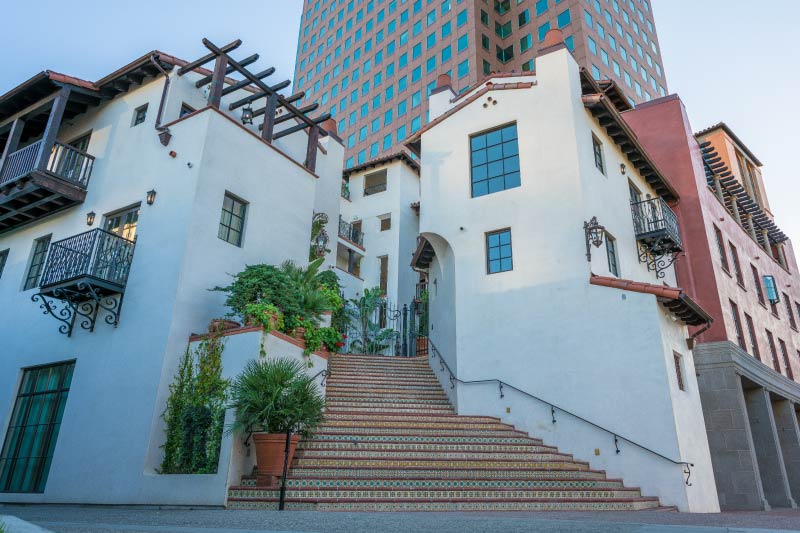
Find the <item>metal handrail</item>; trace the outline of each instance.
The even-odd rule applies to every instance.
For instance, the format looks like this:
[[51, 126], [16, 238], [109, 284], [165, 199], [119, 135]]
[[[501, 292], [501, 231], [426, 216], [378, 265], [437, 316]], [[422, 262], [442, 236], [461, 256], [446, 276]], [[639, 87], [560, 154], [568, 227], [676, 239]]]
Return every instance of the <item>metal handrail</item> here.
[[365, 186], [363, 196], [367, 196], [383, 192], [387, 190], [387, 182], [383, 182], [370, 186]]
[[442, 371], [447, 370], [450, 376], [451, 389], [455, 388], [456, 382], [466, 385], [478, 384], [495, 383], [499, 385], [500, 398], [504, 398], [504, 388], [509, 388], [525, 396], [549, 406], [551, 410], [552, 424], [556, 423], [556, 411], [560, 411], [613, 436], [616, 453], [620, 455], [619, 440], [625, 441], [649, 453], [676, 465], [685, 467], [684, 474], [687, 476], [685, 482], [687, 486], [693, 486], [690, 482], [692, 463], [684, 461], [677, 461], [604, 427], [599, 425], [553, 403], [538, 397], [510, 384], [496, 378], [480, 380], [472, 380], [466, 381], [458, 378], [444, 359], [436, 346], [430, 338], [428, 338], [429, 351], [431, 358], [438, 357]]
[[649, 199], [631, 203], [631, 207], [634, 223], [635, 231], [638, 237], [656, 232], [665, 231], [673, 240], [678, 246], [682, 245], [677, 216], [662, 197], [659, 197]]

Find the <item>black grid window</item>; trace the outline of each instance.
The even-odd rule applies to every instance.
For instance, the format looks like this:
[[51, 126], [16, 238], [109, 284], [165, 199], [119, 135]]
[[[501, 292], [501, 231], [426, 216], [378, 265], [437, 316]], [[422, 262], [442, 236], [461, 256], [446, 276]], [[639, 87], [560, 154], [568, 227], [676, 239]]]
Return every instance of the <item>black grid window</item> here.
[[736, 335], [737, 339], [737, 343], [742, 349], [746, 351], [747, 349], [744, 336], [738, 306], [734, 302], [729, 300]]
[[132, 126], [136, 126], [145, 122], [147, 114], [148, 106], [147, 104], [139, 107], [135, 109], [133, 117]]
[[0, 456], [0, 492], [28, 493], [44, 491], [61, 423], [75, 365], [74, 361], [46, 366], [25, 369]]
[[487, 272], [491, 274], [509, 271], [513, 269], [511, 234], [510, 228], [486, 234], [487, 250]]
[[682, 392], [686, 390], [683, 374], [683, 365], [682, 356], [676, 352], [673, 352], [674, 363], [675, 365], [676, 376], [678, 387]]
[[29, 290], [37, 287], [44, 265], [51, 238], [49, 235], [38, 239], [34, 242], [34, 246], [23, 290]]
[[760, 351], [755, 330], [754, 323], [752, 318], [749, 314], [745, 313], [745, 321], [747, 326], [751, 344], [752, 355], [760, 361], [761, 360]]
[[603, 155], [603, 148], [602, 144], [594, 134], [592, 135], [593, 151], [595, 164], [597, 168], [601, 173], [605, 174], [605, 167]]
[[236, 246], [241, 246], [247, 204], [227, 193], [224, 198], [218, 234], [219, 238]]
[[7, 260], [9, 253], [9, 249], [4, 249], [6, 250], [0, 251], [0, 278], [2, 278], [3, 273]]
[[477, 197], [520, 186], [520, 172], [518, 138], [516, 124], [511, 124], [480, 134], [474, 135], [470, 138], [471, 148], [471, 175], [472, 197]]

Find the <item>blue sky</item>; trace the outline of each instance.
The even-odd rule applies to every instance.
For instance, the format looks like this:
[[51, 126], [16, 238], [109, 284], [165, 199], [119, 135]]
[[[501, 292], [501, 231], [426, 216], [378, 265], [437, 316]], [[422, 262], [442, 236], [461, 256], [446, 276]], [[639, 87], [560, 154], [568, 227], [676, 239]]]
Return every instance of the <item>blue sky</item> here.
[[[795, 88], [800, 82], [800, 46], [796, 37], [796, 21], [800, 19], [800, 3], [796, 0], [769, 0], [762, 9], [753, 9], [753, 0], [652, 0], [669, 89], [684, 98], [695, 131], [724, 119], [765, 165], [763, 169], [771, 205], [779, 226], [800, 244], [800, 215], [796, 204], [799, 191], [795, 157], [800, 143], [797, 127], [800, 122], [800, 108], [796, 102]], [[262, 55], [258, 65], [274, 65], [278, 70], [272, 79], [292, 78], [301, 0], [245, 0], [177, 2], [173, 0], [122, 2], [90, 0], [75, 3], [47, 0], [36, 2], [6, 2], [0, 45], [7, 55], [0, 66], [0, 94], [46, 68], [94, 81], [146, 52], [156, 49], [190, 60], [205, 52], [200, 41], [205, 36], [220, 45], [239, 37], [245, 42], [241, 49], [242, 57], [257, 52]]]

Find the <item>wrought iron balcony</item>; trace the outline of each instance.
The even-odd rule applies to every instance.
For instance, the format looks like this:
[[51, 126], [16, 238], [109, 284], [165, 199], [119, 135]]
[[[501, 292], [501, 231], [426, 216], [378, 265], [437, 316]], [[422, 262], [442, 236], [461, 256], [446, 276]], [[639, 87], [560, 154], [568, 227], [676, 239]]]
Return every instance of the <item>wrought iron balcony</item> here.
[[10, 154], [2, 162], [0, 168], [0, 233], [11, 230], [82, 202], [84, 200], [94, 161], [94, 157], [71, 146], [56, 141], [49, 147], [44, 147], [44, 141], [40, 140]]
[[64, 324], [60, 327], [60, 332], [71, 335], [77, 317], [83, 317], [80, 327], [92, 331], [98, 314], [102, 310], [106, 312], [105, 322], [114, 325], [118, 324], [120, 310], [134, 251], [135, 243], [104, 230], [94, 229], [51, 244], [40, 281], [40, 292], [32, 297], [32, 301], [39, 301], [45, 314], [51, 314]]
[[363, 248], [363, 232], [352, 224], [346, 221], [340, 217], [339, 222], [339, 236]]
[[375, 185], [364, 187], [364, 196], [368, 196], [382, 192], [387, 191], [387, 184], [384, 180], [384, 182], [375, 184]]
[[677, 217], [674, 212], [662, 198], [658, 197], [648, 200], [632, 203], [631, 207], [636, 238], [639, 243], [640, 252], [639, 257], [640, 261], [647, 263], [648, 269], [655, 272], [659, 278], [664, 277], [664, 270], [674, 262], [675, 255], [683, 250]]

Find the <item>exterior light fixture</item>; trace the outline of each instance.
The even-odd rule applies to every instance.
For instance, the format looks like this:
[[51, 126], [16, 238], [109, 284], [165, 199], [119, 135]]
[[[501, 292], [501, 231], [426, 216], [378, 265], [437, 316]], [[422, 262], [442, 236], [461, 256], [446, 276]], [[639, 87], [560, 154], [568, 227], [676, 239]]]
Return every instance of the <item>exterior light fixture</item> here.
[[94, 224], [96, 213], [93, 211], [89, 211], [86, 216], [86, 220], [87, 226], [91, 226]]
[[620, 170], [622, 175], [625, 175], [626, 173], [626, 165], [623, 163], [621, 163], [620, 166]]
[[593, 245], [599, 248], [603, 243], [606, 228], [598, 223], [597, 217], [593, 217], [589, 222], [584, 222], [584, 227], [586, 243], [586, 253], [587, 261], [591, 262], [591, 246]]
[[146, 194], [146, 201], [148, 205], [153, 205], [154, 202], [156, 197], [156, 190], [152, 189], [153, 190], [149, 190]]
[[241, 120], [243, 125], [253, 124], [254, 113], [252, 107], [248, 105], [248, 106], [243, 108], [242, 113]]

